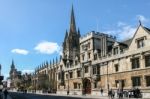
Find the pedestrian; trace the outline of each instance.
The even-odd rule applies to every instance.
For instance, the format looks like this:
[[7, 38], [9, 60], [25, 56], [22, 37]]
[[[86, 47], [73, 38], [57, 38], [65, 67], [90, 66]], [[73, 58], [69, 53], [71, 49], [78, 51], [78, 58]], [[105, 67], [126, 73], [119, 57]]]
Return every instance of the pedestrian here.
[[102, 87], [100, 91], [102, 96], [103, 96], [103, 90]]
[[7, 99], [8, 92], [6, 88], [4, 91], [4, 99]]
[[108, 93], [109, 99], [112, 98], [112, 89], [110, 89]]
[[112, 90], [111, 98], [114, 99], [115, 93], [115, 92], [116, 91]]

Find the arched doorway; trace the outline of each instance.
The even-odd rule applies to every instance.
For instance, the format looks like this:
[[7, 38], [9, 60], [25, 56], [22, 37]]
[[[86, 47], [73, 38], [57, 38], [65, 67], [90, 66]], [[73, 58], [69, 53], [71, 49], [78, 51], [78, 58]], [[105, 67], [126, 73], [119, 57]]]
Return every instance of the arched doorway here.
[[84, 80], [83, 78], [83, 94], [91, 94], [91, 81], [89, 79], [85, 78]]

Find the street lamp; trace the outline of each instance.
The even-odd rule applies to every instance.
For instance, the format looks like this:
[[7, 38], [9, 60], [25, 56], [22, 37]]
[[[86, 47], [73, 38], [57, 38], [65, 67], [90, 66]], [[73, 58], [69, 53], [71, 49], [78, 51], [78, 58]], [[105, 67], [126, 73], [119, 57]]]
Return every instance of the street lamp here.
[[68, 86], [67, 95], [69, 95], [69, 69], [68, 72]]
[[108, 71], [108, 63], [106, 61], [107, 69], [107, 88], [109, 93], [109, 81], [108, 74], [109, 76]]

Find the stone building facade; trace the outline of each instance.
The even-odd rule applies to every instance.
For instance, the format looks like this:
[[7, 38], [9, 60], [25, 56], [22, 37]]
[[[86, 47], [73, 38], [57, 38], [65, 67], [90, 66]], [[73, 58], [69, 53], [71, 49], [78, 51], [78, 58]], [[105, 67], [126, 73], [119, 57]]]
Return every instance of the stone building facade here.
[[49, 64], [48, 67], [42, 68], [40, 71], [47, 69], [47, 73], [49, 76], [50, 85], [55, 87], [58, 94], [83, 94], [100, 95], [100, 89], [103, 89], [106, 94], [110, 88], [116, 90], [118, 89], [129, 90], [133, 88], [138, 88], [142, 91], [145, 97], [150, 91], [150, 29], [142, 25], [141, 22], [137, 28], [133, 37], [127, 40], [122, 42], [118, 42], [115, 37], [103, 33], [92, 31], [88, 33], [84, 36], [80, 37], [80, 31], [76, 29], [75, 19], [74, 12], [72, 6], [71, 15], [70, 26], [69, 33], [67, 30], [63, 43], [63, 54], [60, 59], [54, 64]]

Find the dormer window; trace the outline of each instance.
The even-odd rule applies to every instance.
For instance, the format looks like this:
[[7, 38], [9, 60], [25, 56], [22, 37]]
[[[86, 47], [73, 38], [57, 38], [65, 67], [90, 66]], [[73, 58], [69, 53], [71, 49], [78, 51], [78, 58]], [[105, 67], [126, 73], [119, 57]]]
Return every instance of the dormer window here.
[[114, 51], [114, 55], [118, 54], [118, 47], [115, 47], [113, 51]]
[[141, 48], [144, 47], [144, 38], [137, 40], [137, 48]]
[[94, 60], [97, 60], [97, 56], [98, 52], [97, 50], [94, 50]]

